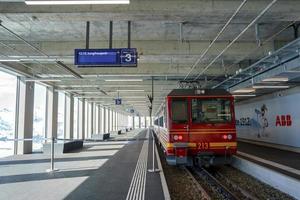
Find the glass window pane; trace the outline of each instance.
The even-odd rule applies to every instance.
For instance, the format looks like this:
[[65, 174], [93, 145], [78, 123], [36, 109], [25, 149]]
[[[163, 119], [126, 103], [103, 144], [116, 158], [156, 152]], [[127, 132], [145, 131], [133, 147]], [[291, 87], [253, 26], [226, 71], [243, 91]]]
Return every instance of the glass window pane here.
[[14, 154], [14, 142], [10, 141], [1, 141], [7, 139], [5, 138], [14, 139], [15, 135], [15, 117], [16, 97], [17, 77], [0, 71], [0, 158], [1, 157], [9, 156]]
[[185, 99], [173, 99], [172, 102], [172, 121], [175, 123], [187, 123], [188, 121], [188, 115], [187, 104], [187, 100]]
[[33, 127], [33, 151], [35, 152], [42, 151], [42, 143], [44, 142], [43, 138], [45, 137], [46, 114], [46, 87], [42, 85], [38, 84], [35, 84], [34, 93], [34, 108]]
[[226, 99], [206, 99], [208, 100], [200, 99], [192, 99], [192, 121], [196, 123], [227, 123], [231, 122], [231, 119], [230, 100]]

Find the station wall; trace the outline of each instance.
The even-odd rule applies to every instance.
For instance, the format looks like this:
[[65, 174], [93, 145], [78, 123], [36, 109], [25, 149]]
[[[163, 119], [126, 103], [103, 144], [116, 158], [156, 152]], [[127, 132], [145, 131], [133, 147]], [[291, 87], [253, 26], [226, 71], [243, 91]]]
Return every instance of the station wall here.
[[235, 104], [236, 120], [238, 138], [248, 139], [296, 147], [300, 147], [300, 86], [295, 88], [289, 89], [281, 92], [277, 92], [252, 99], [244, 101], [238, 102]]

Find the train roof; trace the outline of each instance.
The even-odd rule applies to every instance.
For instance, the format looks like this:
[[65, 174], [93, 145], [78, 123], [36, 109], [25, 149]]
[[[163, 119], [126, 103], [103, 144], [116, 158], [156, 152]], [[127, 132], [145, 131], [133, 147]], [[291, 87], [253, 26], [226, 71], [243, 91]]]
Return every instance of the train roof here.
[[175, 89], [171, 91], [167, 96], [226, 96], [231, 97], [232, 95], [227, 91], [223, 89]]

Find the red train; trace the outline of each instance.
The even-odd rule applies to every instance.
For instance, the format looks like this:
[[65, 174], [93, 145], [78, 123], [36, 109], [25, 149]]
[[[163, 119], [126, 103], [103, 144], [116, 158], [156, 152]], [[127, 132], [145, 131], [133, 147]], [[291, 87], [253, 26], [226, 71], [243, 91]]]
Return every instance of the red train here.
[[159, 142], [165, 152], [167, 163], [171, 165], [186, 165], [190, 166], [194, 164], [202, 166], [218, 165], [223, 164], [230, 163], [231, 155], [236, 154], [237, 149], [235, 120], [234, 107], [234, 99], [231, 94], [224, 90], [180, 89], [175, 89], [168, 94], [166, 98], [166, 102], [162, 105], [154, 121], [155, 127], [155, 132]]

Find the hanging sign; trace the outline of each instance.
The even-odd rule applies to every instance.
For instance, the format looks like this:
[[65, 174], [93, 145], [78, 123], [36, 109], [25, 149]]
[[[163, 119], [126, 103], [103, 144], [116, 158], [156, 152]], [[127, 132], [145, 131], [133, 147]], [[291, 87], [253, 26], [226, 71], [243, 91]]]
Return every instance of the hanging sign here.
[[135, 48], [125, 48], [123, 49], [75, 49], [74, 64], [78, 67], [137, 67], [137, 52]]

